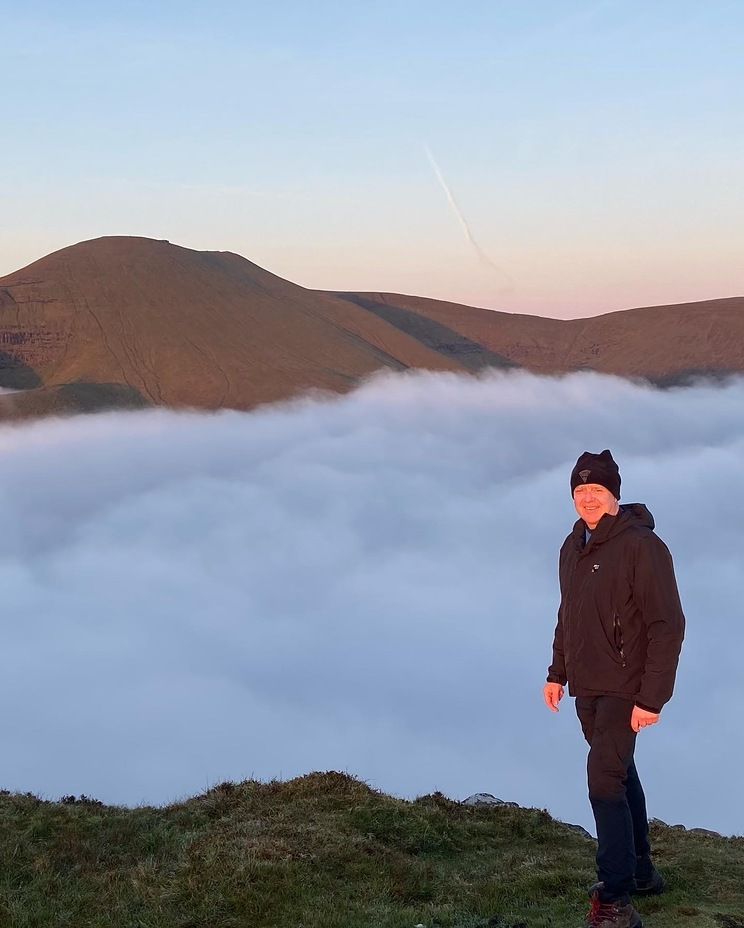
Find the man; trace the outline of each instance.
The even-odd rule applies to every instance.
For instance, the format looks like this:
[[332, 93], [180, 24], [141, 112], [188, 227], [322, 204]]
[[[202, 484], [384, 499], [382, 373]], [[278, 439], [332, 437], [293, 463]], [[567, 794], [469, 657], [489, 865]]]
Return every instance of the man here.
[[637, 731], [658, 722], [663, 705], [671, 698], [684, 631], [684, 620], [669, 550], [654, 532], [654, 519], [644, 504], [619, 505], [621, 477], [609, 449], [598, 454], [583, 452], [571, 473], [570, 487], [579, 518], [560, 550], [559, 573], [561, 599], [553, 646], [553, 657], [543, 692], [544, 702], [556, 712], [566, 684], [576, 700], [576, 709], [589, 749], [587, 769], [590, 801], [595, 818], [598, 842], [596, 859], [598, 880], [590, 890], [592, 905], [586, 924], [591, 928], [642, 928], [640, 916], [631, 903], [630, 893], [659, 893], [665, 882], [651, 861], [644, 793], [633, 761]]

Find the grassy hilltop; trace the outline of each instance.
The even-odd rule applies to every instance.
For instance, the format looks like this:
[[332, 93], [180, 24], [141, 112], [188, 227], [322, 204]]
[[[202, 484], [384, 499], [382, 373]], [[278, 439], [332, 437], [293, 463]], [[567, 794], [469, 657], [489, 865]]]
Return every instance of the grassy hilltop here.
[[[343, 928], [510, 928], [578, 928], [588, 907], [585, 888], [593, 879], [593, 843], [542, 811], [504, 806], [464, 806], [437, 794], [406, 802], [380, 793], [348, 775], [318, 772], [286, 782], [222, 784], [195, 798], [163, 807], [114, 808], [83, 797], [47, 802], [29, 794], [0, 793], [0, 925], [15, 928]], [[744, 839], [696, 835], [658, 825], [653, 834], [656, 857], [668, 880], [668, 893], [636, 903], [648, 928], [744, 928]]]

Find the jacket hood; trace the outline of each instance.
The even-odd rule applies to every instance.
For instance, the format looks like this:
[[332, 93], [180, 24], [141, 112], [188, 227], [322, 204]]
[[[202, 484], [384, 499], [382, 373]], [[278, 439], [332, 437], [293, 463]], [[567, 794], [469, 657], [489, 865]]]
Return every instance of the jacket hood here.
[[[628, 504], [620, 504], [618, 514], [614, 516], [604, 515], [591, 534], [591, 538], [594, 543], [599, 543], [617, 535], [631, 527], [643, 527], [653, 531], [655, 527], [655, 520], [644, 503], [630, 503]], [[587, 527], [583, 519], [578, 519], [574, 525], [572, 533], [579, 547], [583, 547], [586, 529]]]

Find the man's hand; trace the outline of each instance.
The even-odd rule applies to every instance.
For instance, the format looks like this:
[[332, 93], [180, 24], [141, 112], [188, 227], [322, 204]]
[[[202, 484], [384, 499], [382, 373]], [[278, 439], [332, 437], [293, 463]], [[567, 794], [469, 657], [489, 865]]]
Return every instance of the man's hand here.
[[657, 723], [659, 719], [659, 713], [650, 712], [635, 705], [632, 712], [631, 719], [631, 727], [636, 734], [642, 728]]
[[563, 686], [557, 683], [547, 682], [543, 688], [543, 696], [545, 703], [551, 711], [558, 712], [558, 703], [563, 698], [564, 692]]

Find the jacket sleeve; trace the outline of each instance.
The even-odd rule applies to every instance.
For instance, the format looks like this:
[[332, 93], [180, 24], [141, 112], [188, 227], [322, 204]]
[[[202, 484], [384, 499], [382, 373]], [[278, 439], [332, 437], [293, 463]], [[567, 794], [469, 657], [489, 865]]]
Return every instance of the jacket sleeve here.
[[548, 669], [547, 682], [556, 683], [566, 685], [567, 681], [563, 643], [563, 602], [565, 594], [564, 585], [564, 555], [567, 539], [562, 546], [559, 557], [559, 585], [561, 589], [561, 601], [558, 611], [557, 623], [555, 628], [552, 652], [552, 661]]
[[548, 671], [547, 682], [556, 683], [563, 685], [567, 683], [563, 645], [562, 609], [559, 608], [557, 622], [554, 635], [552, 654], [552, 661]]
[[685, 619], [681, 605], [671, 556], [665, 544], [655, 535], [650, 533], [640, 540], [636, 561], [633, 588], [633, 598], [641, 612], [647, 635], [647, 650], [645, 666], [636, 703], [643, 708], [658, 712], [672, 696], [679, 657], [685, 630]]

